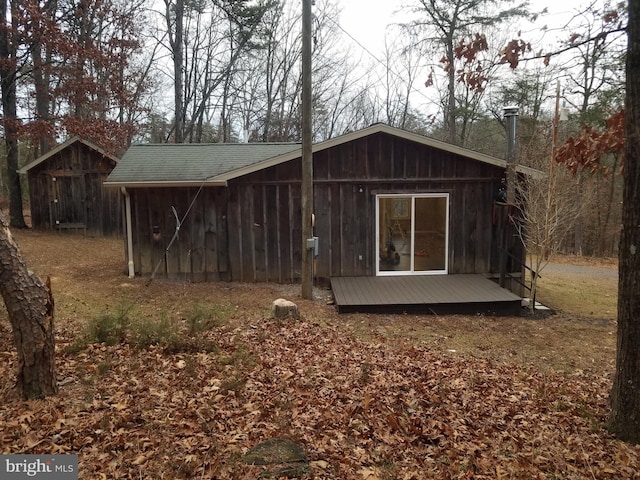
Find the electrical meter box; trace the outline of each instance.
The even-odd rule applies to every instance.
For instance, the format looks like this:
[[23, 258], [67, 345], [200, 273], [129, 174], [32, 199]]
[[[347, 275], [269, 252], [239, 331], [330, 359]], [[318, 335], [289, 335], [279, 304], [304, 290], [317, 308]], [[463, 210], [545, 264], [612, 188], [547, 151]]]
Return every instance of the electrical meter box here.
[[315, 236], [307, 239], [307, 249], [312, 250], [313, 250], [314, 256], [315, 257], [317, 257], [319, 252], [319, 245], [318, 238], [319, 237]]

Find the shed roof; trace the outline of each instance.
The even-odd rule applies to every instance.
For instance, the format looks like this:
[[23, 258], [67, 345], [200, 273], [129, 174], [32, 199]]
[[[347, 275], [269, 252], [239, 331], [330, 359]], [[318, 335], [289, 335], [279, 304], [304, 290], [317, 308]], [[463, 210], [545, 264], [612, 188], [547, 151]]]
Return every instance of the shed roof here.
[[[301, 143], [263, 143], [219, 144], [140, 144], [131, 146], [108, 177], [104, 185], [133, 187], [154, 186], [184, 186], [196, 184], [220, 185], [224, 186], [230, 180], [301, 157]], [[314, 144], [312, 149], [314, 153], [377, 133], [384, 133], [425, 145], [498, 167], [506, 168], [506, 161], [487, 155], [383, 124], [374, 124], [369, 127]], [[518, 166], [518, 172], [535, 175], [542, 173], [528, 167]]]
[[58, 145], [48, 152], [42, 155], [18, 170], [18, 173], [25, 174], [30, 170], [40, 164], [72, 145], [78, 142], [97, 152], [116, 163], [118, 162], [118, 159], [93, 143], [87, 140], [85, 140], [77, 136], [75, 136]]

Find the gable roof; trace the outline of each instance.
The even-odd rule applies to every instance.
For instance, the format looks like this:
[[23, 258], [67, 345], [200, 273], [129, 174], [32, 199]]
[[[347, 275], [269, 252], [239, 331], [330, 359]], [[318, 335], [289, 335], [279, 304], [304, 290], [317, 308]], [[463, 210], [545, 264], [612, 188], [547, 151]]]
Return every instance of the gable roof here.
[[108, 153], [104, 150], [93, 143], [76, 136], [75, 136], [58, 145], [53, 149], [24, 166], [18, 170], [18, 173], [25, 174], [31, 169], [44, 162], [55, 155], [77, 142], [84, 144], [84, 145], [116, 163], [118, 163], [118, 158]]
[[[302, 157], [300, 143], [263, 143], [219, 144], [140, 144], [131, 146], [105, 181], [106, 186], [125, 186], [132, 187], [155, 186], [182, 186], [206, 184], [213, 186], [227, 186], [227, 181]], [[363, 129], [342, 135], [313, 145], [312, 152], [314, 153], [377, 133], [384, 133], [505, 169], [507, 161], [383, 124], [375, 124]], [[523, 166], [518, 166], [517, 170], [523, 174], [538, 175], [542, 172]]]

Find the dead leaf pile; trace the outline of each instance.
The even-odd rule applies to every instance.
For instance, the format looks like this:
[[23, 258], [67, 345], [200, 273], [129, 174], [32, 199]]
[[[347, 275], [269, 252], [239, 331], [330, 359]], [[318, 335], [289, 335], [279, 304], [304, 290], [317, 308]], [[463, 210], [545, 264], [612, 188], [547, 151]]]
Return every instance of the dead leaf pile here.
[[0, 445], [3, 453], [78, 453], [81, 478], [180, 478], [257, 479], [262, 467], [244, 465], [242, 457], [251, 447], [271, 438], [289, 438], [305, 446], [311, 471], [302, 478], [375, 480], [380, 479], [605, 479], [640, 478], [640, 449], [614, 440], [604, 428], [608, 411], [609, 375], [584, 372], [563, 376], [467, 355], [449, 354], [410, 342], [365, 341], [349, 335], [337, 325], [315, 322], [312, 318], [292, 324], [248, 317], [247, 321], [217, 326], [203, 334], [216, 350], [169, 353], [162, 345], [136, 350], [127, 345], [91, 345], [78, 353], [60, 353], [58, 367], [63, 384], [57, 397], [27, 402], [17, 399], [10, 385], [15, 375], [15, 356], [4, 341], [0, 374]]

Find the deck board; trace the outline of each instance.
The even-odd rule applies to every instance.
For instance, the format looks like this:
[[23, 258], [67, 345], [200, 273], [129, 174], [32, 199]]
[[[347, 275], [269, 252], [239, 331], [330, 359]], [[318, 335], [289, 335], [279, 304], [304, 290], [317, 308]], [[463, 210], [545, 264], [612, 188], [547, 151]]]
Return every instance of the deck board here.
[[521, 298], [481, 275], [466, 275], [387, 276], [367, 277], [332, 277], [331, 284], [336, 304], [340, 313], [355, 312], [398, 312], [452, 314], [458, 313], [465, 314], [473, 313], [503, 315], [518, 315], [521, 307]]

